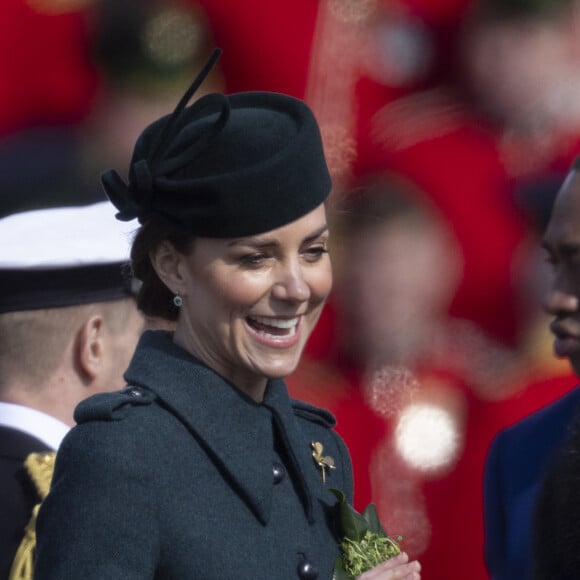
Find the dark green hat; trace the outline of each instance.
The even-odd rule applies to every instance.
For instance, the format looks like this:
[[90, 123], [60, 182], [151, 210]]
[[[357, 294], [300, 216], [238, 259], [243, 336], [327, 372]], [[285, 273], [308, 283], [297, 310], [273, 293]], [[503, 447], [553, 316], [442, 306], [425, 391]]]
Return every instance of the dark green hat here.
[[160, 215], [197, 236], [219, 238], [252, 235], [268, 231], [292, 222], [320, 205], [330, 193], [331, 181], [324, 155], [319, 128], [311, 110], [299, 99], [277, 93], [251, 92], [228, 95], [213, 93], [203, 97], [187, 108], [187, 103], [219, 55], [216, 51], [203, 71], [181, 100], [173, 114], [161, 118], [146, 128], [137, 141], [130, 167], [128, 186], [114, 170], [103, 173], [102, 180], [107, 195], [119, 211], [117, 218], [125, 221], [137, 217], [142, 224], [153, 214]]

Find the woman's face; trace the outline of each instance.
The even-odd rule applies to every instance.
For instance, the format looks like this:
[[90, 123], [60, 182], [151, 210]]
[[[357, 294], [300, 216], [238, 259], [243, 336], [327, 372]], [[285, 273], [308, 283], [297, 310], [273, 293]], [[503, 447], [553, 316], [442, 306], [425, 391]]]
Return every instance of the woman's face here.
[[267, 379], [287, 376], [296, 368], [306, 342], [318, 319], [332, 285], [332, 275], [328, 251], [328, 232], [324, 204], [292, 223], [260, 235], [231, 239], [196, 238], [191, 255], [180, 257], [179, 267], [183, 286], [180, 290], [183, 300], [175, 334], [175, 341], [235, 385], [257, 400], [261, 400]]

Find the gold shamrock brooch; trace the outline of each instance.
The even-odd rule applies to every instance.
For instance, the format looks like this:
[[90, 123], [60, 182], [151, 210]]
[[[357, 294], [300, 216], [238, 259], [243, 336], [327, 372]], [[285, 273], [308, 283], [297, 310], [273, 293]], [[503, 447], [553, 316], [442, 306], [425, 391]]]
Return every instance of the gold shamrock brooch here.
[[334, 459], [330, 456], [323, 456], [323, 445], [319, 442], [312, 442], [311, 446], [313, 450], [312, 455], [317, 466], [321, 469], [322, 475], [323, 484], [326, 483], [326, 468], [331, 469], [335, 469]]

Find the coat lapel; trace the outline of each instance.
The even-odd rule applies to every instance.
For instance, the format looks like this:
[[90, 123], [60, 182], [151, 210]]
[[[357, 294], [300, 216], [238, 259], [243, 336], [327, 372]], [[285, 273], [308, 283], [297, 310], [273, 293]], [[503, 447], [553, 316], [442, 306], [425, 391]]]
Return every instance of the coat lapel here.
[[[137, 384], [155, 392], [161, 404], [186, 426], [240, 495], [246, 502], [263, 525], [268, 523], [271, 512], [273, 488], [272, 464], [273, 458], [273, 438], [272, 415], [267, 408], [256, 403], [203, 364], [175, 345], [167, 333], [147, 332], [142, 337], [140, 347], [125, 376], [129, 384]], [[169, 355], [172, 364], [167, 364]]]
[[296, 425], [296, 420], [285, 385], [281, 380], [269, 382], [263, 405], [271, 410], [278, 433], [277, 434], [285, 448], [286, 456], [290, 464], [290, 468], [293, 472], [298, 491], [302, 501], [307, 518], [310, 523], [314, 522], [313, 514], [312, 485], [311, 471], [306, 467], [314, 464], [311, 454], [310, 442], [301, 437]]

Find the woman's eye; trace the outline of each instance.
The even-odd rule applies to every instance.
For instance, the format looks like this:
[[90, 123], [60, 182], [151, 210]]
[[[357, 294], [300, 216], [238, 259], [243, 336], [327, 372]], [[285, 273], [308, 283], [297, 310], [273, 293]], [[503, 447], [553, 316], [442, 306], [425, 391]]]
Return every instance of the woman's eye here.
[[326, 246], [313, 246], [315, 247], [308, 248], [306, 252], [305, 252], [308, 259], [312, 261], [318, 260], [325, 254], [329, 252]]
[[253, 253], [244, 255], [239, 258], [240, 264], [248, 266], [258, 266], [262, 264], [267, 258], [266, 254], [262, 253]]

